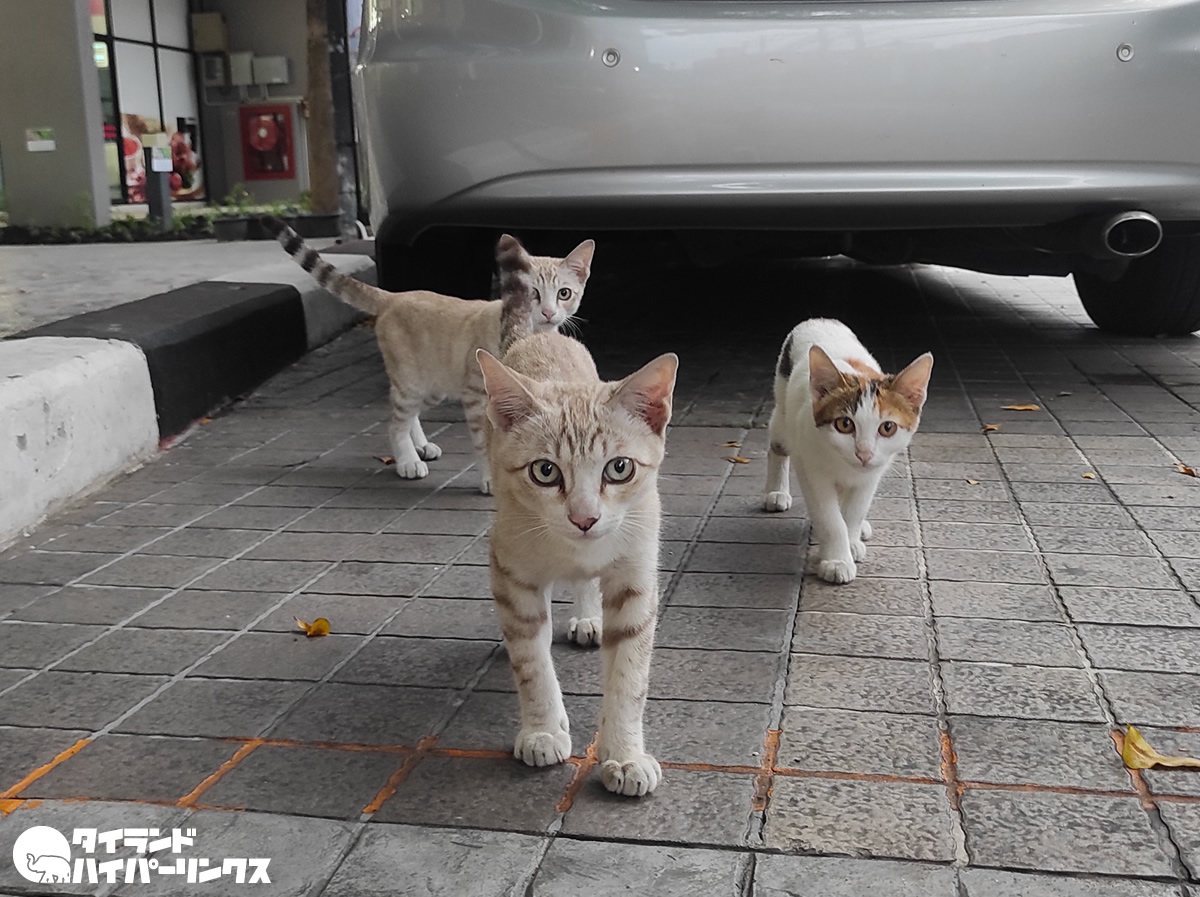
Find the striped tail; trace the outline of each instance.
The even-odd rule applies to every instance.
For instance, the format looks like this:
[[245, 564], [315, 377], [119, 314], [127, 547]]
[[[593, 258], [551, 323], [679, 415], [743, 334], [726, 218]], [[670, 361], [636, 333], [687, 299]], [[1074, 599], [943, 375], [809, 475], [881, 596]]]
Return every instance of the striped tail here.
[[382, 308], [381, 299], [385, 292], [339, 271], [320, 256], [315, 250], [308, 246], [298, 234], [281, 220], [272, 216], [262, 216], [260, 220], [261, 225], [276, 237], [287, 253], [324, 288], [337, 298], [371, 315], [377, 315]]
[[501, 306], [499, 355], [502, 360], [512, 344], [534, 333], [533, 319], [534, 291], [529, 288], [526, 276], [533, 270], [530, 257], [519, 241], [507, 233], [500, 237], [496, 247], [496, 262], [499, 273]]

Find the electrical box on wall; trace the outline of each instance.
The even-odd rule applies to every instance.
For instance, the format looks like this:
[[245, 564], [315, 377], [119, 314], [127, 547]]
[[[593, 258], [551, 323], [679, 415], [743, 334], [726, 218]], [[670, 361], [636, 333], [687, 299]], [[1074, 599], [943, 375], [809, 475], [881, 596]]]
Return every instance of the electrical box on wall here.
[[224, 87], [228, 82], [225, 56], [221, 54], [212, 53], [199, 56], [201, 68], [203, 87]]
[[222, 14], [218, 12], [194, 13], [190, 16], [194, 51], [199, 53], [228, 52], [228, 30]]
[[284, 56], [270, 56], [268, 57], [254, 57], [252, 61], [253, 79], [254, 83], [259, 85], [270, 84], [290, 84], [289, 67], [289, 59]]
[[254, 83], [253, 72], [253, 54], [248, 52], [229, 53], [229, 83], [234, 86], [248, 86]]

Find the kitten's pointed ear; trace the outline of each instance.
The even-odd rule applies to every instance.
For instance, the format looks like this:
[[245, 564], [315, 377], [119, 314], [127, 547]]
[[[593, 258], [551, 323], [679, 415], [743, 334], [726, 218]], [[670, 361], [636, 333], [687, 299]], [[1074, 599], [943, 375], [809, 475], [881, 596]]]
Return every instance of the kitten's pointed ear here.
[[476, 351], [476, 358], [482, 372], [486, 391], [489, 398], [487, 413], [489, 419], [498, 429], [507, 432], [536, 411], [536, 401], [520, 375], [510, 369], [483, 348]]
[[890, 389], [902, 395], [912, 406], [919, 413], [927, 397], [927, 389], [931, 374], [933, 363], [933, 357], [931, 353], [927, 352], [920, 356], [892, 378]]
[[563, 261], [563, 265], [571, 270], [577, 277], [581, 283], [585, 283], [590, 274], [590, 268], [593, 257], [595, 245], [594, 240], [588, 239], [579, 244]]
[[811, 345], [809, 352], [809, 383], [814, 403], [819, 401], [831, 392], [845, 383], [843, 375], [826, 352], [817, 345]]
[[673, 353], [666, 353], [653, 360], [621, 382], [614, 393], [610, 402], [623, 406], [631, 415], [644, 421], [656, 435], [663, 435], [670, 419], [672, 407], [672, 398], [679, 358]]

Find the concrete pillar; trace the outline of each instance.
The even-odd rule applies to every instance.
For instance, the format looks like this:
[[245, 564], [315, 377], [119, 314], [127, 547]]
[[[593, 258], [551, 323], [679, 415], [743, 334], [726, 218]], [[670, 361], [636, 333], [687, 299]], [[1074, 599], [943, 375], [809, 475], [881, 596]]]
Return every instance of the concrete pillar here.
[[[111, 220], [103, 142], [103, 123], [88, 0], [1, 0], [0, 5], [0, 157], [11, 223], [30, 226], [104, 224]], [[37, 152], [29, 149], [26, 130], [53, 128], [54, 150]]]

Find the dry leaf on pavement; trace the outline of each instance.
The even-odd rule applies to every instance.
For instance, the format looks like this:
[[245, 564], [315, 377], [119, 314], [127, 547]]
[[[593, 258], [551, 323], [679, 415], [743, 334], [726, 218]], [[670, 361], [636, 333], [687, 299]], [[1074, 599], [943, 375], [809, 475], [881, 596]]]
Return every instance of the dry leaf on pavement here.
[[1147, 769], [1155, 766], [1200, 768], [1200, 759], [1182, 756], [1166, 756], [1160, 754], [1148, 744], [1138, 729], [1132, 725], [1128, 725], [1124, 738], [1122, 752], [1122, 759], [1126, 767], [1133, 769]]
[[722, 444], [723, 447], [735, 448], [741, 446], [741, 443], [737, 441], [729, 441]]
[[1089, 479], [1095, 479], [1095, 474], [1091, 472], [1086, 472], [1082, 474], [1082, 478]]
[[1182, 474], [1193, 477], [1200, 476], [1194, 468], [1181, 463], [1176, 465], [1178, 471]]
[[393, 456], [387, 455], [380, 455], [374, 457], [384, 464], [390, 466], [395, 464], [395, 460]]
[[997, 431], [1000, 429], [999, 425], [991, 424], [984, 424], [981, 430], [981, 432], [985, 434], [989, 432]]
[[1002, 409], [1016, 411], [1037, 411], [1041, 410], [1041, 406], [1036, 404], [1018, 404], [1016, 405], [1010, 405], [1002, 406]]
[[733, 463], [737, 463], [742, 464], [750, 463], [749, 459], [739, 456], [723, 456], [723, 459]]
[[966, 483], [973, 486], [975, 485], [979, 485], [979, 481], [975, 479], [967, 478]]
[[306, 622], [296, 617], [295, 621], [300, 629], [310, 638], [324, 636], [330, 634], [330, 623], [325, 617], [319, 617], [311, 623]]

